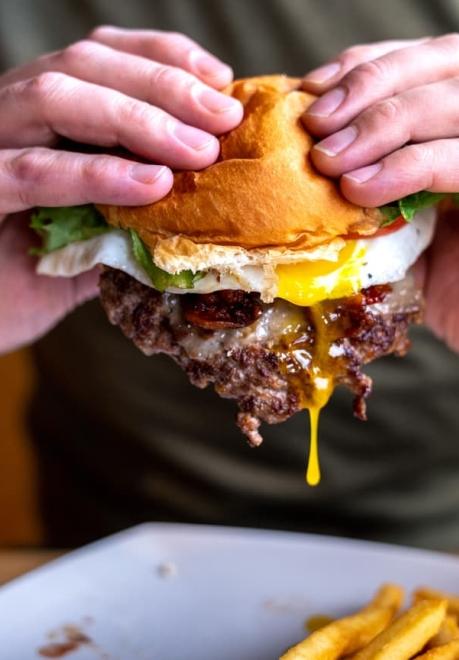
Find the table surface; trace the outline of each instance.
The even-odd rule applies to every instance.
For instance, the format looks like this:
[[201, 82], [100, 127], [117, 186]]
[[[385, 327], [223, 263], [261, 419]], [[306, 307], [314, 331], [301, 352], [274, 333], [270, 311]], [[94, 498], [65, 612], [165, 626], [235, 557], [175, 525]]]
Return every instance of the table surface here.
[[6, 549], [0, 551], [0, 585], [5, 583], [42, 565], [62, 555], [64, 551], [44, 549]]

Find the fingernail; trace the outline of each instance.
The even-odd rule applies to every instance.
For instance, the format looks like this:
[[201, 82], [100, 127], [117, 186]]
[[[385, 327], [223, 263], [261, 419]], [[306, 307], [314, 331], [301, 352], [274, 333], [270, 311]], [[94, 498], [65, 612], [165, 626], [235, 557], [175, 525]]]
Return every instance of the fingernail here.
[[341, 87], [338, 87], [328, 92], [322, 96], [307, 109], [306, 114], [321, 117], [327, 117], [330, 115], [341, 105], [345, 98], [347, 93], [345, 89]]
[[231, 79], [233, 74], [231, 68], [216, 58], [208, 54], [195, 51], [191, 55], [193, 66], [199, 75], [204, 77], [219, 78], [226, 78]]
[[377, 163], [353, 171], [344, 175], [347, 178], [360, 184], [368, 181], [380, 172], [382, 168], [382, 163]]
[[307, 74], [304, 78], [305, 81], [318, 84], [323, 83], [335, 76], [341, 69], [341, 65], [335, 62], [328, 64], [324, 65], [314, 70]]
[[134, 164], [130, 169], [129, 173], [131, 178], [138, 182], [145, 184], [153, 184], [167, 172], [168, 172], [168, 168], [164, 166], [149, 165], [141, 164]]
[[206, 149], [210, 144], [216, 140], [215, 137], [199, 129], [177, 122], [172, 129], [173, 134], [176, 138], [178, 140], [187, 146], [198, 151]]
[[196, 98], [200, 104], [204, 106], [207, 110], [213, 113], [223, 113], [234, 109], [240, 106], [239, 101], [229, 96], [220, 93], [212, 89], [208, 88], [201, 90], [196, 94]]
[[353, 143], [357, 137], [358, 133], [356, 126], [348, 126], [348, 127], [326, 138], [314, 146], [315, 150], [322, 152], [328, 156], [333, 157], [340, 153]]

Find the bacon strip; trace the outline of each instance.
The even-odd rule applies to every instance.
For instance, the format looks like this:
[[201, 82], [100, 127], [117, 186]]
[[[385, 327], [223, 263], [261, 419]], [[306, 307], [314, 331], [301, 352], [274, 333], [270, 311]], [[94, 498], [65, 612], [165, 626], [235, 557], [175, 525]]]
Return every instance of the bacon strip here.
[[261, 316], [263, 309], [259, 293], [249, 293], [239, 290], [224, 290], [208, 294], [194, 294], [183, 296], [182, 303], [183, 314], [186, 321], [197, 327], [210, 330], [242, 328], [252, 324], [255, 320]]

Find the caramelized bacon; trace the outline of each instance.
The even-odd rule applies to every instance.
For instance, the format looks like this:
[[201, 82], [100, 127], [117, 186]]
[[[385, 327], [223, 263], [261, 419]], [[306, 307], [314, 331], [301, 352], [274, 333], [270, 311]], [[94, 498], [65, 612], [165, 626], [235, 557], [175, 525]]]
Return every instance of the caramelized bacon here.
[[386, 297], [392, 290], [391, 284], [383, 284], [381, 285], [374, 285], [362, 290], [361, 293], [363, 299], [362, 302], [363, 305], [370, 305], [378, 303], [383, 302]]
[[252, 324], [263, 313], [259, 293], [249, 293], [239, 290], [222, 290], [222, 291], [206, 294], [190, 294], [183, 297], [182, 306], [184, 317], [191, 324], [198, 327], [211, 330], [241, 328]]

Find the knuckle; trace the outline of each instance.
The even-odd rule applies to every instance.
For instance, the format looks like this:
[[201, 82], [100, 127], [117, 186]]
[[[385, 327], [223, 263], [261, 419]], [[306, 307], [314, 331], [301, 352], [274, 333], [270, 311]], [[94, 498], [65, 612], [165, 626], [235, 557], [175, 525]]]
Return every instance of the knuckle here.
[[197, 49], [197, 44], [191, 38], [184, 34], [177, 32], [158, 32], [154, 39], [157, 45], [164, 49], [173, 49], [180, 57], [186, 61], [189, 56], [189, 54]]
[[66, 81], [66, 75], [57, 71], [46, 71], [25, 81], [24, 82], [24, 92], [39, 103], [53, 95], [58, 89], [62, 88]]
[[169, 91], [170, 90], [175, 87], [189, 87], [195, 81], [192, 77], [184, 71], [174, 66], [160, 66], [154, 70], [151, 79], [151, 85], [154, 87], [159, 87]]
[[409, 171], [418, 179], [423, 189], [424, 188], [431, 188], [434, 182], [435, 163], [435, 152], [426, 144], [413, 144], [405, 147], [406, 169]]
[[121, 121], [127, 125], [144, 127], [148, 125], [150, 128], [153, 123], [157, 129], [163, 123], [165, 114], [160, 109], [146, 103], [139, 101], [128, 99], [122, 104], [121, 108], [120, 117]]
[[129, 176], [129, 170], [132, 163], [116, 157], [101, 155], [85, 159], [82, 163], [79, 170], [79, 176], [81, 188], [88, 191], [88, 199], [100, 196], [101, 193], [116, 197], [120, 195], [120, 182], [127, 180]]
[[68, 46], [60, 52], [60, 58], [64, 65], [71, 66], [83, 60], [87, 60], [93, 58], [99, 47], [95, 42], [88, 39], [83, 39]]
[[408, 143], [412, 136], [413, 125], [410, 119], [409, 113], [405, 99], [401, 96], [395, 96], [379, 102], [362, 113], [362, 114], [357, 120], [358, 127], [369, 136], [378, 136], [381, 140], [384, 135], [384, 140], [396, 139], [402, 143]]
[[[41, 184], [45, 178], [47, 167], [47, 162], [44, 156], [44, 152], [39, 148], [30, 148], [22, 151], [11, 159], [9, 163], [9, 169], [10, 173], [14, 179], [22, 184], [21, 187], [22, 195], [27, 197], [27, 190], [34, 191], [37, 186]], [[29, 202], [25, 197], [22, 202]]]
[[103, 38], [108, 32], [114, 30], [113, 26], [106, 24], [97, 26], [91, 30], [88, 34], [87, 38], [90, 40], [96, 40]]
[[153, 87], [162, 87], [167, 90], [178, 85], [182, 85], [186, 79], [186, 77], [183, 71], [177, 67], [162, 65], [154, 69], [151, 79], [151, 83]]
[[163, 35], [166, 40], [173, 42], [175, 46], [185, 46], [185, 47], [189, 46], [194, 43], [188, 36], [182, 33], [174, 31], [164, 32]]
[[369, 50], [369, 47], [365, 45], [355, 45], [344, 50], [338, 58], [342, 66], [346, 68], [352, 68], [363, 60], [367, 59], [367, 55]]
[[377, 103], [372, 109], [368, 111], [366, 118], [368, 120], [373, 124], [386, 126], [394, 122], [399, 122], [403, 113], [403, 104], [399, 97], [393, 97]]
[[107, 180], [119, 180], [119, 178], [112, 175], [116, 175], [110, 159], [106, 157], [92, 157], [85, 159], [81, 166], [81, 174], [82, 182], [91, 189], [100, 189], [106, 186]]
[[354, 87], [367, 89], [372, 86], [380, 85], [386, 81], [390, 74], [385, 58], [379, 58], [358, 65], [350, 72], [346, 78], [347, 85]]

